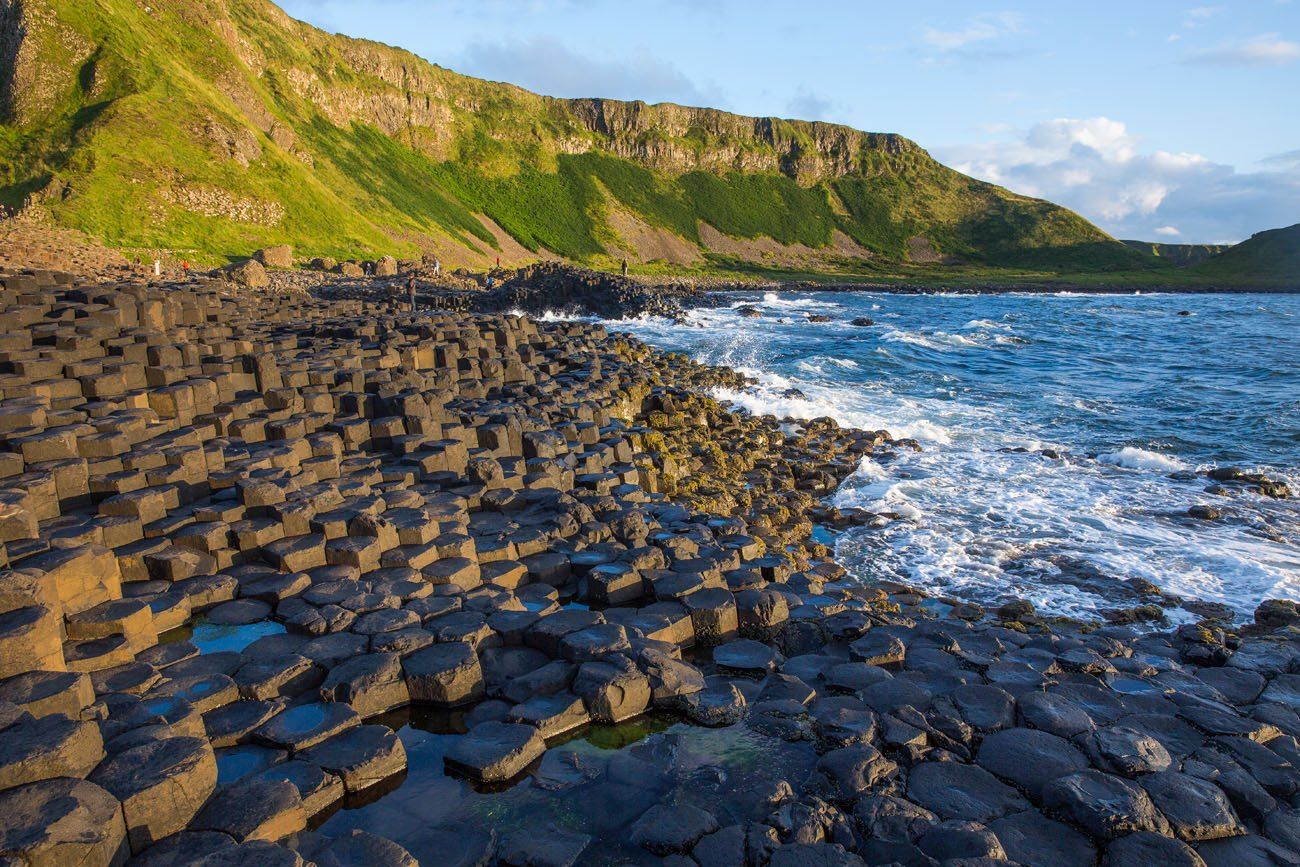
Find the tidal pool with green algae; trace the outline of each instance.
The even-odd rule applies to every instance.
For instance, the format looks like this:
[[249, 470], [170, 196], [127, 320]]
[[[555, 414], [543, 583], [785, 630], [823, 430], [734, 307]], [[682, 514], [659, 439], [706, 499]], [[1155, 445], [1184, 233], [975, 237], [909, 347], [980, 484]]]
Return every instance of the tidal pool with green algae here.
[[363, 805], [351, 799], [319, 826], [322, 833], [335, 836], [356, 827], [389, 837], [407, 848], [423, 863], [451, 865], [479, 863], [495, 839], [517, 830], [542, 835], [551, 826], [592, 836], [579, 865], [660, 863], [628, 842], [626, 828], [654, 803], [691, 804], [713, 812], [722, 826], [759, 817], [767, 810], [757, 805], [783, 780], [801, 784], [817, 760], [811, 744], [788, 744], [750, 730], [744, 723], [715, 729], [694, 726], [670, 714], [652, 713], [615, 725], [591, 725], [551, 742], [546, 756], [509, 784], [485, 787], [445, 773], [442, 759], [458, 733], [465, 731], [464, 714], [411, 709], [377, 719], [395, 728], [407, 751], [408, 771], [388, 793]]

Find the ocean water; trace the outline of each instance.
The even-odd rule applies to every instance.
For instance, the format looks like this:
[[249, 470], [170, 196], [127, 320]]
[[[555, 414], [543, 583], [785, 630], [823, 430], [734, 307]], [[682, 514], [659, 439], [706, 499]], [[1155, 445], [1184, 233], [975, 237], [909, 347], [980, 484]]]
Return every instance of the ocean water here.
[[[715, 395], [751, 412], [808, 418], [819, 416], [918, 440], [923, 451], [901, 450], [891, 461], [866, 460], [833, 498], [834, 504], [897, 516], [881, 529], [853, 528], [833, 537], [837, 558], [860, 580], [891, 579], [987, 605], [1020, 596], [1044, 611], [1085, 618], [1142, 601], [1133, 588], [1143, 580], [1181, 598], [1225, 604], [1245, 618], [1263, 598], [1300, 599], [1300, 500], [1276, 500], [1242, 489], [1227, 495], [1207, 491], [1214, 483], [1198, 473], [1226, 465], [1261, 471], [1300, 490], [1300, 295], [902, 295], [863, 293], [780, 295], [755, 293], [730, 295], [724, 307], [692, 311], [685, 325], [654, 319], [606, 323], [663, 348], [686, 352], [698, 360], [737, 367], [758, 381], [754, 387]], [[1189, 518], [1186, 510], [1196, 504], [1212, 505], [1224, 513], [1217, 522]], [[758, 307], [761, 318], [741, 317], [742, 306]], [[1169, 613], [1175, 622], [1192, 616], [1176, 607]], [[866, 316], [876, 324], [860, 328], [849, 321]], [[830, 322], [809, 322], [809, 315], [830, 316]]]

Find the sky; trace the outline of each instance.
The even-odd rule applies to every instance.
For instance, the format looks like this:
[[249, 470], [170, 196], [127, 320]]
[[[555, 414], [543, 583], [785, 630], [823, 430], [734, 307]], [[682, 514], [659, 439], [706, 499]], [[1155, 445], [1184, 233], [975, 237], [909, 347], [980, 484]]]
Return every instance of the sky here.
[[447, 68], [557, 96], [594, 96], [711, 106], [749, 115], [825, 120], [910, 137], [954, 169], [1069, 206], [1117, 237], [1177, 243], [1232, 243], [1261, 230], [1300, 223], [1300, 0], [1241, 0], [1206, 3], [1165, 0], [996, 2], [844, 0], [658, 0], [278, 0], [287, 13], [325, 29], [399, 45]]

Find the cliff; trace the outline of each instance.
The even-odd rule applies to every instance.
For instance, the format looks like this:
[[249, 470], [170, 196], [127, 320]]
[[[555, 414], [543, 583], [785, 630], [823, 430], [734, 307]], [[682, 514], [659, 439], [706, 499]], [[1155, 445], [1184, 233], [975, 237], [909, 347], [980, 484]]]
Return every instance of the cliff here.
[[813, 270], [915, 263], [1085, 271], [1150, 267], [1153, 257], [1126, 248], [1071, 211], [959, 175], [901, 136], [823, 123], [740, 116], [712, 109], [598, 99], [563, 100], [457, 74], [400, 49], [323, 32], [291, 18], [267, 0], [0, 0], [0, 201], [124, 248], [177, 248], [215, 257], [237, 257], [266, 244], [288, 242], [305, 255], [434, 252], [453, 264], [560, 257], [600, 266], [625, 258], [680, 268], [753, 266]]

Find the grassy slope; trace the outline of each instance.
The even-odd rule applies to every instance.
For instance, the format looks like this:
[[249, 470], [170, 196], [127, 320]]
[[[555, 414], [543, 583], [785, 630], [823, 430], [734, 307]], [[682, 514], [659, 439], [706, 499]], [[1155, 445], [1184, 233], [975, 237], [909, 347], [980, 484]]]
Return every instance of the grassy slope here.
[[[1125, 248], [1070, 211], [980, 182], [943, 167], [914, 145], [892, 149], [863, 143], [850, 172], [812, 182], [792, 171], [660, 170], [609, 152], [615, 143], [581, 123], [571, 106], [515, 88], [456, 75], [396, 49], [331, 36], [287, 19], [265, 0], [175, 0], [146, 7], [131, 0], [23, 0], [30, 8], [51, 14], [59, 30], [32, 28], [27, 35], [47, 74], [40, 104], [0, 128], [0, 199], [12, 204], [55, 180], [43, 202], [57, 220], [120, 246], [186, 249], [215, 256], [244, 254], [267, 243], [289, 242], [306, 256], [415, 251], [419, 238], [448, 237], [486, 249], [496, 244], [473, 215], [486, 213], [525, 246], [597, 265], [610, 263], [604, 188], [641, 219], [697, 243], [701, 219], [729, 235], [825, 247], [838, 228], [878, 257], [845, 263], [843, 273], [867, 275], [903, 270], [910, 238], [924, 235], [935, 249], [966, 268], [915, 267], [916, 273], [1144, 272], [1167, 267], [1156, 258]], [[695, 154], [724, 149], [774, 162], [785, 157], [763, 141], [694, 127], [683, 133], [657, 128], [641, 136]], [[397, 102], [424, 99], [441, 113], [439, 121], [398, 123], [386, 134], [376, 125]], [[176, 202], [178, 189], [222, 196], [238, 205], [236, 216], [206, 216]], [[214, 126], [254, 141], [262, 152], [245, 166], [230, 158], [203, 128]], [[779, 135], [810, 149], [817, 127], [776, 120]], [[761, 270], [761, 264], [711, 256], [704, 271]], [[405, 94], [374, 63], [401, 68], [413, 83]], [[301, 92], [304, 76], [316, 81], [333, 107]], [[268, 134], [273, 126], [293, 131], [291, 147], [281, 146]], [[86, 50], [66, 50], [71, 31]]]
[[1121, 243], [1128, 247], [1160, 258], [1178, 267], [1189, 267], [1200, 263], [1227, 250], [1232, 245], [1198, 244], [1173, 244], [1135, 240], [1122, 240]]
[[1300, 290], [1300, 223], [1289, 227], [1261, 232], [1188, 270], [1198, 279], [1213, 281], [1249, 283], [1272, 282]]

